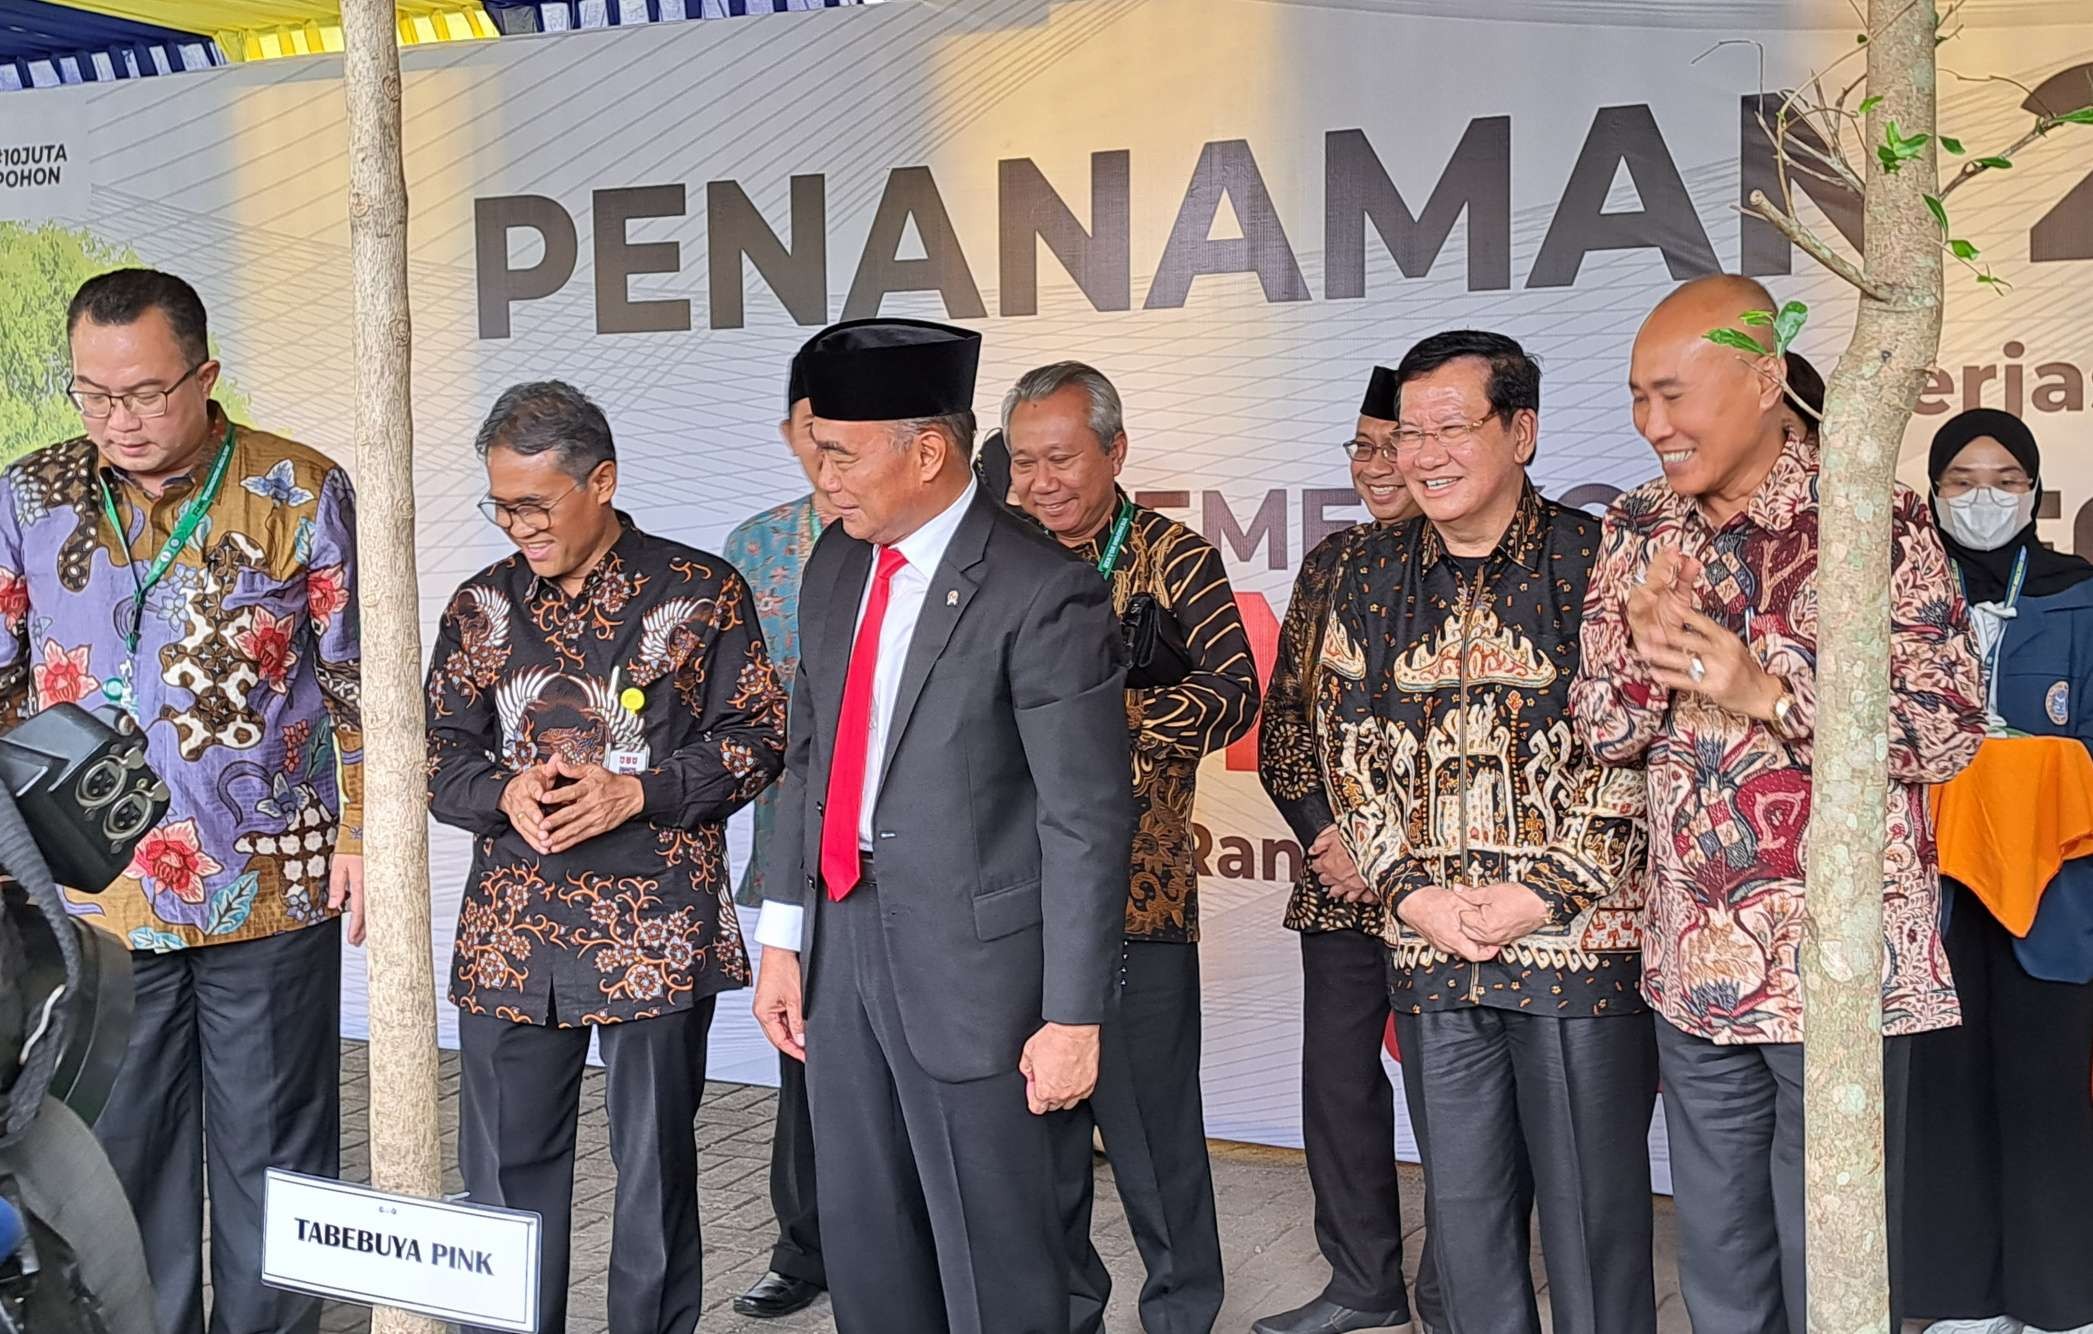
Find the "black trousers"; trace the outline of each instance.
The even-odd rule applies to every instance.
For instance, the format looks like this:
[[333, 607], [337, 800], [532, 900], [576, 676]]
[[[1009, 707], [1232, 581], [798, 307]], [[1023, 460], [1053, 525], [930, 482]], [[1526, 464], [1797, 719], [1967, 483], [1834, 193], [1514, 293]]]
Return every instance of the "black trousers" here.
[[1946, 946], [1962, 1005], [1963, 1026], [1913, 1038], [1904, 1201], [1905, 1310], [1930, 1319], [1982, 1319], [2004, 1314], [2046, 1331], [2093, 1325], [2093, 1050], [2093, 986], [2036, 981], [2018, 963], [2011, 935], [1972, 894], [1949, 881], [1952, 904]]
[[1148, 1334], [1209, 1334], [1222, 1306], [1224, 1281], [1210, 1160], [1207, 1149], [1200, 1082], [1201, 1025], [1199, 958], [1196, 944], [1127, 940], [1115, 1004], [1101, 1029], [1100, 1079], [1092, 1098], [1074, 1112], [1081, 1129], [1070, 1141], [1062, 1175], [1072, 1272], [1070, 1329], [1076, 1334], [1097, 1334], [1111, 1289], [1110, 1273], [1091, 1242], [1094, 1179], [1089, 1128], [1098, 1127], [1146, 1274], [1139, 1301], [1140, 1327]]
[[[1390, 1014], [1386, 947], [1362, 931], [1305, 932], [1301, 938], [1303, 976], [1302, 1135], [1314, 1200], [1314, 1225], [1318, 1245], [1333, 1274], [1322, 1296], [1353, 1310], [1411, 1312], [1411, 1299], [1403, 1280], [1403, 1224], [1394, 1146], [1394, 1093], [1382, 1064], [1383, 1040]], [[1416, 1314], [1436, 1330], [1444, 1327], [1430, 1245], [1421, 1256], [1415, 1295]]]
[[607, 1076], [605, 1098], [616, 1183], [608, 1287], [610, 1334], [692, 1334], [702, 1306], [702, 1254], [697, 1193], [696, 1113], [704, 1090], [708, 1034], [717, 999], [708, 997], [685, 1010], [649, 1019], [562, 1029], [461, 1012], [460, 1169], [473, 1202], [539, 1213], [542, 1217], [539, 1331], [554, 1334], [566, 1329], [575, 1151], [580, 1086], [592, 1030], [598, 1038]]
[[769, 1178], [771, 1199], [778, 1226], [778, 1239], [772, 1251], [769, 1269], [787, 1277], [826, 1286], [818, 1219], [812, 1118], [809, 1106], [804, 1062], [781, 1053], [779, 1059], [780, 1074]]
[[820, 1184], [818, 1213], [837, 1334], [1067, 1334], [1069, 1304], [1068, 1254], [1056, 1192], [1055, 1169], [1067, 1140], [1083, 1134], [1071, 1112], [1034, 1116], [1027, 1109], [1024, 1077], [1016, 1069], [980, 1080], [944, 1083], [925, 1072], [911, 1054], [895, 1000], [895, 981], [883, 934], [878, 886], [862, 881], [842, 902], [824, 906], [822, 948], [814, 959], [807, 1074]]
[[[1570, 1019], [1483, 1007], [1396, 1016], [1408, 1102], [1425, 1164], [1432, 1249], [1439, 1266], [1446, 1334], [1541, 1334], [1531, 1275], [1530, 1239], [1536, 1203], [1555, 1334], [1653, 1334], [1656, 1328], [1648, 1133], [1655, 1100], [1656, 1062], [1650, 1019], [1644, 1014]], [[1729, 1325], [1700, 1327], [1732, 1334]]]
[[[1678, 1264], [1682, 1297], [1695, 1328], [1731, 1334], [1805, 1334], [1806, 1265], [1803, 1184], [1802, 1044], [1722, 1045], [1682, 1032], [1659, 1017], [1656, 1024], [1678, 1228]], [[1913, 1038], [1892, 1038], [1884, 1045], [1885, 1175], [1892, 1310], [1889, 1329], [1903, 1329], [1896, 1307], [1900, 1284], [1901, 1195], [1905, 1156], [1905, 1119]]]
[[132, 956], [135, 1007], [124, 1067], [94, 1130], [139, 1218], [160, 1334], [197, 1334], [206, 1329], [202, 1262], [205, 1171], [209, 1172], [212, 1301], [208, 1328], [211, 1334], [311, 1334], [321, 1318], [319, 1299], [261, 1285], [264, 1170], [272, 1166], [323, 1177], [339, 1176], [340, 926], [333, 921], [255, 940]]

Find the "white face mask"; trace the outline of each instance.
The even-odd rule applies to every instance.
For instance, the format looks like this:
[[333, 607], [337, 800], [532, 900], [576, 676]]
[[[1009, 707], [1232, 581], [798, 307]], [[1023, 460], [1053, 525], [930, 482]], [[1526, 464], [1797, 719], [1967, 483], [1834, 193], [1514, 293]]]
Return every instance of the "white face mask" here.
[[1939, 502], [1939, 518], [1942, 529], [1958, 543], [1973, 550], [1990, 551], [2002, 547], [2032, 520], [2037, 497], [2034, 489], [2022, 494], [2015, 494], [1998, 488], [1984, 487]]

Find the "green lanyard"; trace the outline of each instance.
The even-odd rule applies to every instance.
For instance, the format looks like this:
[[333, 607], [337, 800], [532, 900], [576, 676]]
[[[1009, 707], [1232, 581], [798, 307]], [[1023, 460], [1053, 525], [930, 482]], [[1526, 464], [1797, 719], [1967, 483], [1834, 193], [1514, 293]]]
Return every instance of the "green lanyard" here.
[[[2003, 610], [2010, 616], [2014, 611], [2025, 582], [2028, 562], [2028, 551], [2024, 546], [2018, 553], [2011, 573]], [[2003, 626], [1986, 654], [1985, 667], [1987, 689], [1993, 685], [2002, 651], [2005, 634]], [[1958, 589], [1967, 600], [1966, 581], [1959, 567], [1954, 568]]]
[[[235, 433], [231, 423], [202, 486], [187, 500], [168, 539], [142, 574], [130, 556], [129, 539], [105, 479], [98, 468], [96, 478], [104, 513], [125, 549], [127, 566], [132, 572], [135, 590], [131, 620], [123, 632], [128, 652], [134, 660], [140, 640], [146, 599], [196, 533], [213, 504], [227, 472], [234, 449]], [[132, 667], [127, 662], [125, 669], [127, 677]]]
[[1129, 499], [1123, 502], [1111, 533], [1097, 564], [1100, 575], [1108, 580], [1111, 578], [1129, 534], [1134, 515], [1134, 506]]

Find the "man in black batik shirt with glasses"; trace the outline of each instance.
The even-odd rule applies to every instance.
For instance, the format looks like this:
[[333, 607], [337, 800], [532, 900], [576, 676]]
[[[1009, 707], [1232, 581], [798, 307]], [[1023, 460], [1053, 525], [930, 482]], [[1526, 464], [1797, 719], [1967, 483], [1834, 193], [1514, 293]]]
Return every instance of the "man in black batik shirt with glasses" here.
[[431, 806], [437, 818], [475, 835], [473, 865], [460, 913], [450, 996], [461, 1012], [460, 1168], [473, 1201], [536, 1212], [544, 1218], [539, 1327], [564, 1329], [578, 1092], [592, 1029], [600, 1040], [618, 1179], [608, 1287], [611, 1334], [689, 1334], [702, 1304], [694, 1119], [703, 1090], [708, 1030], [718, 992], [748, 985], [751, 974], [730, 895], [723, 824], [773, 780], [783, 766], [784, 696], [764, 649], [748, 585], [720, 558], [644, 533], [612, 505], [619, 477], [610, 430], [601, 410], [569, 385], [551, 382], [515, 386], [498, 400], [476, 440], [490, 480], [485, 510], [519, 550], [466, 582], [444, 612], [427, 688]]

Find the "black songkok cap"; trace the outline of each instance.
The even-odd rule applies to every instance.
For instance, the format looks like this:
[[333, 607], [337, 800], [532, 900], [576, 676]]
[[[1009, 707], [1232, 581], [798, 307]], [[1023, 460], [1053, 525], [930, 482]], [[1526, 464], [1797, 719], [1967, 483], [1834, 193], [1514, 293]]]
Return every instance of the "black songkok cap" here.
[[803, 353], [796, 353], [791, 361], [788, 379], [786, 409], [788, 416], [797, 403], [808, 396], [803, 368]]
[[931, 322], [900, 319], [869, 319], [836, 324], [811, 338], [796, 359], [815, 416], [838, 421], [903, 421], [971, 411], [982, 338], [977, 332]]
[[1397, 421], [1399, 417], [1399, 384], [1394, 370], [1377, 365], [1373, 369], [1358, 415], [1385, 421]]

